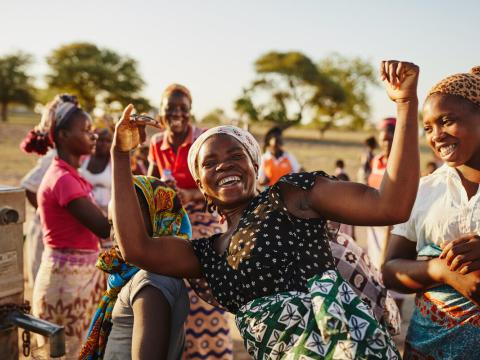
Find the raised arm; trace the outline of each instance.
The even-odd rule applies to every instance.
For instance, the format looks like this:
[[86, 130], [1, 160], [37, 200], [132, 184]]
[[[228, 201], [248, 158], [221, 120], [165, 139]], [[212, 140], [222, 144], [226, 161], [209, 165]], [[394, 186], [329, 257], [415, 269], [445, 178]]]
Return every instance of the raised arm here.
[[392, 148], [383, 180], [379, 191], [362, 184], [350, 182], [335, 181], [319, 177], [314, 186], [310, 191], [293, 195], [301, 209], [309, 209], [312, 213], [306, 215], [321, 216], [336, 221], [356, 225], [388, 225], [406, 221], [408, 219], [415, 200], [419, 178], [419, 159], [417, 114], [418, 108], [417, 87], [419, 68], [411, 63], [392, 61], [383, 61], [381, 68], [381, 76], [389, 96], [397, 105], [397, 123]]
[[152, 272], [178, 277], [189, 277], [193, 278], [201, 276], [200, 264], [190, 243], [183, 239], [172, 236], [168, 236], [157, 238], [151, 238], [146, 231], [137, 197], [134, 188], [130, 166], [130, 150], [139, 145], [145, 138], [145, 125], [159, 126], [156, 122], [149, 123], [143, 120], [130, 121], [130, 114], [134, 108], [130, 104], [125, 110], [120, 121], [116, 125], [111, 151], [113, 179], [112, 186], [112, 214], [115, 236], [123, 256], [125, 260], [139, 267]]

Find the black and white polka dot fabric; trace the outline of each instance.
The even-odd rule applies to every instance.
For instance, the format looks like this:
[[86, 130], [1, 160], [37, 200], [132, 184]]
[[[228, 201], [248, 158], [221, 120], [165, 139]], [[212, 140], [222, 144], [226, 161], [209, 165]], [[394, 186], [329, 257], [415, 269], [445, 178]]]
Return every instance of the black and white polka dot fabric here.
[[[280, 187], [278, 183], [254, 198], [245, 210], [237, 229], [232, 236], [227, 252], [220, 255], [215, 252], [212, 244], [219, 235], [192, 241], [193, 248], [200, 261], [205, 278], [213, 295], [220, 305], [233, 313], [253, 299], [286, 291], [307, 291], [307, 280], [316, 274], [321, 274], [327, 270], [335, 268], [328, 240], [329, 233], [325, 219], [305, 219], [297, 218], [287, 211], [282, 199]], [[289, 174], [283, 177], [279, 181], [307, 190], [312, 188], [318, 176], [329, 176], [323, 172]]]

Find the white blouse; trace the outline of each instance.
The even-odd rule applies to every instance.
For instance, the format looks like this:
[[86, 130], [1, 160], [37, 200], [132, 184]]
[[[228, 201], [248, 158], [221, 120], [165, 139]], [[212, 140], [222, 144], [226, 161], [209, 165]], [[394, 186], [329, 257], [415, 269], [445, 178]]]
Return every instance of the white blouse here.
[[104, 170], [100, 173], [95, 174], [90, 172], [87, 168], [90, 158], [91, 157], [87, 157], [81, 165], [79, 169], [79, 173], [88, 181], [92, 184], [93, 188], [93, 195], [98, 206], [106, 213], [111, 196], [112, 172], [111, 166], [111, 162], [108, 163]]
[[443, 241], [448, 242], [468, 233], [474, 232], [478, 233], [480, 229], [480, 195], [479, 191], [469, 200], [465, 189], [462, 184], [461, 179], [455, 168], [444, 165], [431, 174], [421, 179], [417, 196], [410, 218], [407, 222], [393, 226], [392, 234], [402, 236], [417, 243], [416, 249], [418, 251], [428, 244], [440, 245]]

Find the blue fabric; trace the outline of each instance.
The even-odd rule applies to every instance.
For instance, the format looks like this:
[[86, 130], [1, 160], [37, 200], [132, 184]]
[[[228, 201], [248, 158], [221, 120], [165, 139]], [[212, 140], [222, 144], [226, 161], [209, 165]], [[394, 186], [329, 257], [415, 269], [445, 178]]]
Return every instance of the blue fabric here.
[[[476, 350], [480, 342], [480, 314], [479, 307], [448, 285], [442, 285], [416, 295], [414, 311], [407, 334], [404, 359], [465, 359], [467, 352], [469, 359], [480, 359], [480, 353]], [[430, 244], [423, 248], [418, 255], [423, 256], [438, 257], [442, 250], [437, 246]]]

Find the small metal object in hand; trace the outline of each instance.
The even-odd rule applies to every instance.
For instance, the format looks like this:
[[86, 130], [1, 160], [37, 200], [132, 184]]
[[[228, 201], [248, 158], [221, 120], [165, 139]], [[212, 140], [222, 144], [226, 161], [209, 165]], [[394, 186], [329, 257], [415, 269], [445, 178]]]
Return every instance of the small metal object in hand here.
[[133, 121], [143, 121], [156, 123], [155, 119], [149, 116], [140, 114], [131, 114], [130, 116], [130, 120]]

